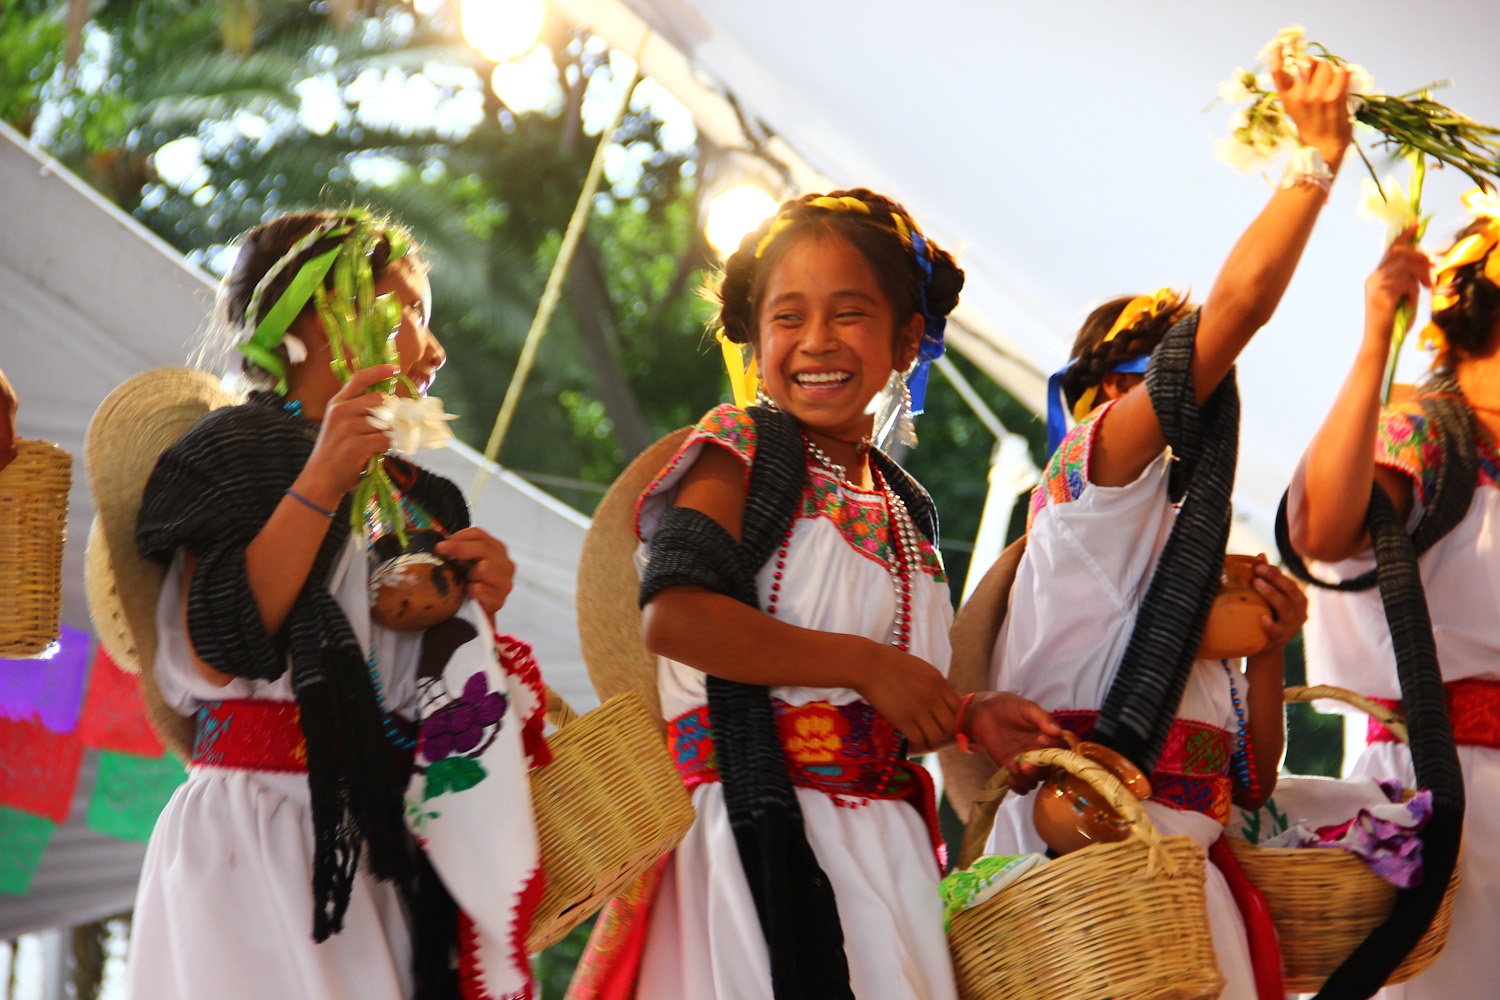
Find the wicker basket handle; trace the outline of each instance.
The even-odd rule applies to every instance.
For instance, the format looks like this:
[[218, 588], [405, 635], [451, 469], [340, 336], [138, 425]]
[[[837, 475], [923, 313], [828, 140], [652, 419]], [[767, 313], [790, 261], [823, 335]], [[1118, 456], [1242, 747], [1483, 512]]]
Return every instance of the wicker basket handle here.
[[1355, 692], [1335, 686], [1322, 685], [1318, 686], [1289, 686], [1284, 691], [1284, 702], [1288, 704], [1308, 702], [1324, 699], [1337, 700], [1358, 708], [1385, 726], [1401, 743], [1409, 745], [1409, 736], [1404, 716]]
[[[1174, 866], [1169, 856], [1162, 848], [1162, 837], [1137, 798], [1109, 771], [1101, 765], [1071, 750], [1063, 749], [1042, 749], [1021, 754], [1016, 760], [1046, 767], [1060, 767], [1079, 778], [1101, 795], [1129, 824], [1131, 836], [1143, 842], [1148, 847], [1148, 874], [1159, 871], [1174, 874]], [[976, 798], [970, 820], [966, 826], [958, 865], [965, 868], [980, 856], [997, 811], [1008, 790], [1008, 770], [1002, 769], [992, 776]]]
[[567, 702], [562, 696], [549, 686], [544, 684], [546, 699], [546, 718], [559, 731], [565, 728], [578, 718], [578, 714]]

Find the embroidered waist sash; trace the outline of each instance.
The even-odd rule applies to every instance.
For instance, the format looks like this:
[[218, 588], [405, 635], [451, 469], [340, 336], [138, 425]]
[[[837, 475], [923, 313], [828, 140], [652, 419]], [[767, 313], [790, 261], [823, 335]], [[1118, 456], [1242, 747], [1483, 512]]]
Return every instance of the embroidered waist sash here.
[[[904, 738], [865, 701], [836, 705], [821, 701], [795, 706], [773, 697], [772, 706], [791, 784], [825, 793], [840, 807], [859, 808], [872, 799], [908, 800], [922, 816], [942, 868], [945, 852], [937, 821], [934, 791], [929, 771], [904, 757]], [[688, 790], [719, 780], [713, 733], [706, 704], [678, 716], [668, 722], [668, 748]]]
[[[1500, 681], [1480, 678], [1468, 678], [1444, 684], [1445, 699], [1456, 744], [1500, 749]], [[1367, 743], [1397, 742], [1397, 738], [1389, 729], [1374, 718], [1369, 718], [1367, 728]], [[1400, 700], [1371, 697], [1372, 701], [1399, 712], [1404, 708]]]
[[[195, 767], [214, 767], [282, 773], [305, 773], [307, 769], [306, 743], [300, 724], [300, 708], [296, 702], [255, 699], [227, 699], [204, 704], [195, 715], [195, 735], [191, 764]], [[386, 733], [395, 745], [402, 765], [410, 765], [414, 730], [412, 723], [388, 714], [384, 719]]]
[[[1233, 752], [1232, 737], [1229, 732], [1202, 722], [1177, 719], [1171, 723], [1155, 769], [1149, 777], [1152, 789], [1151, 800], [1176, 809], [1199, 812], [1225, 825], [1230, 818], [1232, 785], [1227, 769]], [[1095, 710], [1062, 710], [1051, 713], [1059, 726], [1085, 740], [1091, 739], [1099, 712]]]

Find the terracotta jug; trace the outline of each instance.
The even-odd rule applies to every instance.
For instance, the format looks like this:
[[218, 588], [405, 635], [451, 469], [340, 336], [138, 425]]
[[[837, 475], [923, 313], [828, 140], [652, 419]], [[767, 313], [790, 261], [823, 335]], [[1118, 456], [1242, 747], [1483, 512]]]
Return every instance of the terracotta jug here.
[[[1054, 770], [1035, 791], [1033, 820], [1038, 833], [1056, 855], [1062, 855], [1094, 843], [1104, 843], [1122, 840], [1128, 835], [1129, 825], [1107, 802], [1102, 795], [1080, 778], [1059, 767]], [[1116, 777], [1136, 798], [1144, 800], [1152, 794], [1149, 780], [1131, 761], [1111, 749], [1091, 742], [1081, 741], [1072, 733], [1064, 733], [1070, 748], [1080, 755], [1102, 766]]]
[[1258, 558], [1246, 555], [1226, 555], [1219, 588], [1207, 620], [1197, 655], [1201, 659], [1227, 659], [1251, 656], [1265, 648], [1270, 640], [1260, 622], [1261, 616], [1270, 612], [1270, 603], [1253, 588]]

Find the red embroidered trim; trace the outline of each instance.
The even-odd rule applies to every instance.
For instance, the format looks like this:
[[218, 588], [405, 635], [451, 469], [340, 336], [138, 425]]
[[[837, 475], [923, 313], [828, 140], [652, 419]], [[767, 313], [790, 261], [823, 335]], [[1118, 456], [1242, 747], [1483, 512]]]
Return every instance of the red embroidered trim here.
[[306, 745], [300, 726], [300, 710], [295, 702], [246, 699], [228, 699], [206, 704], [197, 713], [192, 765], [285, 773], [302, 773], [306, 771]]
[[[1232, 780], [1227, 773], [1233, 742], [1233, 735], [1222, 729], [1199, 721], [1178, 719], [1171, 724], [1155, 771], [1150, 776], [1152, 791], [1151, 800], [1176, 809], [1198, 812], [1226, 825], [1230, 817], [1232, 801]], [[1091, 736], [1099, 714], [1097, 710], [1061, 710], [1050, 713], [1060, 726], [1087, 741]]]
[[[1500, 749], [1500, 681], [1481, 678], [1468, 678], [1444, 684], [1445, 696], [1455, 741], [1459, 745]], [[1367, 743], [1398, 742], [1393, 733], [1374, 718], [1369, 718], [1367, 726]], [[1403, 710], [1399, 700], [1372, 697], [1370, 700], [1398, 712]]]
[[533, 711], [522, 722], [522, 744], [532, 769], [551, 763], [552, 753], [544, 735], [546, 719], [546, 690], [539, 665], [529, 644], [510, 635], [494, 632], [497, 657], [504, 673], [514, 677], [532, 692], [535, 699]]
[[721, 404], [705, 415], [689, 433], [683, 444], [664, 467], [636, 499], [633, 522], [638, 540], [646, 541], [640, 532], [640, 517], [643, 504], [682, 461], [687, 452], [699, 443], [711, 443], [733, 454], [744, 466], [744, 480], [747, 487], [756, 449], [756, 430], [753, 417], [730, 404]]

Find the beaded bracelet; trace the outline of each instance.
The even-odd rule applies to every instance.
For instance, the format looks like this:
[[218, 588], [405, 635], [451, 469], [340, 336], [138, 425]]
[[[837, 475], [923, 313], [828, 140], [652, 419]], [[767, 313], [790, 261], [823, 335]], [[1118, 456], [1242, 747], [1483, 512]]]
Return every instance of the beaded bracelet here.
[[971, 692], [962, 696], [956, 716], [954, 737], [958, 750], [969, 755], [978, 751], [973, 747], [970, 737], [964, 731], [963, 725], [966, 713], [972, 700], [978, 692]]
[[335, 513], [323, 508], [291, 488], [288, 488], [283, 491], [287, 496], [291, 497], [305, 506], [331, 520], [335, 517]]

